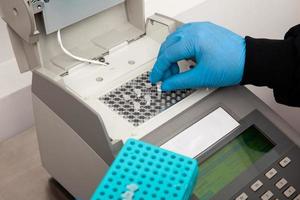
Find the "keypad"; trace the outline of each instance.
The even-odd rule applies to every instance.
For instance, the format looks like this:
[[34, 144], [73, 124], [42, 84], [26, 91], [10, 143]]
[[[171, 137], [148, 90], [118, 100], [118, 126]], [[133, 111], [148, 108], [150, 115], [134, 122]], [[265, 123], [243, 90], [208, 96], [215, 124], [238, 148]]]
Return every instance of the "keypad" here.
[[248, 199], [248, 195], [245, 193], [243, 193], [239, 195], [235, 200], [247, 200]]
[[272, 169], [268, 171], [265, 175], [268, 179], [270, 179], [274, 177], [277, 173], [277, 170], [273, 168]]
[[296, 192], [296, 190], [293, 186], [289, 186], [291, 187], [287, 187], [289, 188], [284, 191], [284, 195], [289, 198], [290, 197]]
[[271, 199], [274, 195], [270, 190], [266, 192], [261, 196], [261, 199], [263, 200], [267, 200]]
[[275, 184], [278, 189], [281, 189], [287, 184], [287, 180], [284, 178], [282, 178]]
[[280, 166], [284, 168], [285, 167], [289, 164], [290, 164], [291, 160], [289, 157], [286, 157], [279, 162]]
[[256, 191], [263, 186], [263, 183], [259, 180], [258, 180], [253, 184], [251, 185], [251, 189], [254, 191]]
[[300, 194], [298, 193], [293, 181], [289, 180], [289, 177], [285, 177], [283, 173], [281, 171], [287, 170], [286, 167], [292, 163], [292, 158], [286, 156], [281, 159], [272, 165], [265, 173], [261, 175], [259, 179], [254, 180], [248, 187], [248, 191], [247, 189], [241, 192], [239, 196], [235, 200], [257, 199], [258, 198], [262, 200], [300, 200]]

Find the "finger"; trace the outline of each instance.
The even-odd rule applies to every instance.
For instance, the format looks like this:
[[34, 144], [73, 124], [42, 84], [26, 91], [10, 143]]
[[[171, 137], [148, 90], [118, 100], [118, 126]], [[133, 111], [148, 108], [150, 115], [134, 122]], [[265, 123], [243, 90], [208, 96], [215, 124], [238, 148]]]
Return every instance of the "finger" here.
[[182, 36], [179, 34], [181, 33], [175, 32], [173, 33], [167, 37], [165, 41], [162, 44], [159, 51], [158, 56], [158, 58], [161, 54], [163, 52], [169, 47], [173, 45], [182, 39]]
[[163, 76], [164, 72], [172, 66], [172, 64], [184, 59], [192, 57], [192, 51], [188, 49], [186, 42], [187, 41], [181, 40], [180, 41], [169, 47], [159, 56], [154, 66], [151, 74], [150, 77], [151, 82], [155, 84], [159, 81], [161, 81]]
[[172, 73], [171, 68], [167, 70], [166, 69], [165, 73], [164, 73], [161, 81], [163, 81], [167, 79], [172, 76]]
[[176, 29], [176, 31], [168, 35], [166, 39], [163, 44], [162, 43], [159, 53], [160, 56], [160, 53], [164, 51], [165, 49], [174, 44], [180, 40], [182, 39], [184, 30], [188, 29], [192, 24], [190, 23], [186, 24], [185, 24]]
[[[196, 80], [201, 78], [197, 76], [201, 76], [195, 71], [197, 70], [193, 69], [188, 71], [174, 75], [167, 79], [162, 83], [162, 90], [165, 91], [171, 91], [181, 89], [187, 89], [200, 87], [202, 86], [198, 83], [201, 82]], [[196, 76], [198, 77], [195, 77]]]
[[179, 70], [179, 67], [177, 63], [173, 63], [171, 67], [169, 68], [171, 69], [166, 70], [163, 76], [162, 81], [166, 80], [167, 79], [176, 74], [178, 74]]
[[178, 74], [180, 70], [179, 65], [177, 63], [173, 63], [171, 67], [172, 76], [173, 75]]
[[191, 23], [187, 23], [189, 24], [185, 24], [176, 29], [176, 31], [168, 35], [167, 37], [161, 46], [160, 51], [161, 52], [163, 51], [168, 47], [174, 44], [180, 40], [183, 36], [183, 34], [182, 33], [191, 26]]

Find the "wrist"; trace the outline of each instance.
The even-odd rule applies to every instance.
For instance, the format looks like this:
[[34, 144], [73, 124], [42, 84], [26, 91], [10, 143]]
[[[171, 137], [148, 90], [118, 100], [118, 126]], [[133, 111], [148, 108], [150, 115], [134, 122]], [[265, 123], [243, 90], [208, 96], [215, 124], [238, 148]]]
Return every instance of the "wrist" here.
[[246, 36], [245, 41], [246, 39], [246, 52], [245, 67], [241, 84], [253, 84], [259, 86], [266, 86], [273, 87], [280, 83], [281, 85], [285, 83], [281, 82], [283, 76], [291, 76], [294, 70], [289, 70], [288, 68], [293, 65], [294, 59], [292, 58], [293, 54], [293, 48], [292, 41], [288, 40], [279, 40], [261, 39], [257, 39]]
[[238, 77], [239, 77], [237, 82], [236, 85], [241, 83], [243, 79], [245, 67], [246, 57], [246, 41], [243, 37], [242, 45], [243, 44], [242, 46], [240, 58], [238, 69]]

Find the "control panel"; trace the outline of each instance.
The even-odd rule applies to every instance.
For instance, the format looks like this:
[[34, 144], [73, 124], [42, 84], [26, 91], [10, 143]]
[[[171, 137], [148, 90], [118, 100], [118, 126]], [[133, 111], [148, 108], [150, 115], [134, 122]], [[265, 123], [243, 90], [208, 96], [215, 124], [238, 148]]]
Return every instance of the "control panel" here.
[[267, 200], [299, 200], [300, 196], [300, 148], [291, 140], [267, 118], [261, 112], [254, 111], [239, 121], [239, 127], [226, 136], [222, 138], [212, 146], [214, 147], [195, 157], [199, 160], [199, 174], [196, 186], [195, 185], [193, 200], [250, 200], [254, 199]]
[[234, 199], [236, 200], [259, 199], [264, 200], [268, 200], [272, 199], [277, 200], [281, 199], [282, 200], [289, 199], [296, 200], [300, 200], [300, 190], [299, 186], [300, 175], [299, 171], [300, 167], [300, 152], [299, 148], [295, 147], [273, 164], [258, 176], [250, 183], [240, 191]]

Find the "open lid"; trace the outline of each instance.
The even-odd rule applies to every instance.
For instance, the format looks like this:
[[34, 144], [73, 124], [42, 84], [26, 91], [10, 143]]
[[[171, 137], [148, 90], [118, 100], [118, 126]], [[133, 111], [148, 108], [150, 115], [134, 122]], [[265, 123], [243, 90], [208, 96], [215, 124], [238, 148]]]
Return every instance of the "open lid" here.
[[114, 6], [120, 3], [124, 2], [124, 0], [88, 0], [90, 1], [82, 0], [71, 1], [69, 0], [45, 0], [43, 12], [44, 23], [45, 25], [46, 33], [49, 34], [65, 27], [73, 24], [86, 18], [105, 10]]
[[[99, 27], [107, 27], [106, 24], [111, 22], [115, 26], [119, 26], [120, 23], [126, 23], [131, 25], [140, 31], [134, 30], [134, 35], [138, 32], [143, 32], [145, 28], [144, 5], [144, 0], [89, 0], [91, 1], [79, 0], [74, 1], [64, 0], [0, 0], [0, 8], [2, 17], [6, 23], [12, 44], [13, 49], [21, 72], [25, 72], [44, 66], [58, 62], [62, 70], [66, 70], [61, 66], [66, 62], [71, 66], [73, 62], [62, 57], [51, 62], [56, 53], [62, 53], [58, 46], [54, 36], [56, 31], [63, 28], [67, 29], [66, 34], [66, 46], [77, 50], [79, 46], [72, 46], [76, 41], [75, 36], [84, 33], [94, 32], [97, 26], [93, 26], [96, 20]], [[95, 50], [94, 44], [89, 46], [89, 50], [85, 51], [83, 55], [89, 56]], [[115, 43], [113, 35], [110, 35], [110, 40]], [[84, 27], [91, 28], [87, 31], [82, 31]], [[91, 40], [95, 38], [88, 38], [85, 40]], [[120, 36], [117, 37], [116, 40], [120, 40]], [[101, 38], [102, 42], [106, 37]], [[85, 25], [86, 21], [90, 25]], [[112, 21], [106, 21], [107, 18]]]

